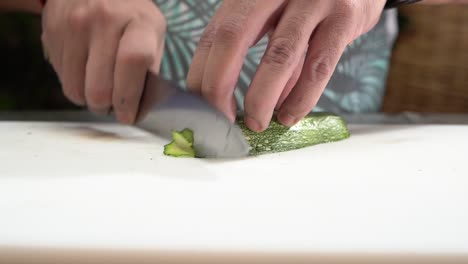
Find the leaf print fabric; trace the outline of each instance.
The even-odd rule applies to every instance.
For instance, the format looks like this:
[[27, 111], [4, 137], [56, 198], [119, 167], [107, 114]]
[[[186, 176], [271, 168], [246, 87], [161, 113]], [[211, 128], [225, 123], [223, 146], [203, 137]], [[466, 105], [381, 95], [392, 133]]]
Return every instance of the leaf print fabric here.
[[[385, 91], [385, 87], [392, 47], [397, 33], [396, 28], [396, 10], [389, 10], [384, 12], [381, 19], [375, 28], [355, 41], [347, 48], [342, 56], [334, 74], [317, 105], [314, 111], [331, 111], [337, 113], [353, 113], [376, 112], [380, 109]], [[166, 78], [172, 80], [185, 87], [185, 80], [195, 49], [204, 29], [223, 0], [155, 0], [155, 2], [165, 15], [168, 24], [166, 40], [165, 54], [162, 61], [161, 74]], [[235, 93], [239, 111], [243, 110], [244, 96], [259, 63], [267, 46], [267, 39], [265, 36], [256, 46], [251, 48], [245, 60]]]

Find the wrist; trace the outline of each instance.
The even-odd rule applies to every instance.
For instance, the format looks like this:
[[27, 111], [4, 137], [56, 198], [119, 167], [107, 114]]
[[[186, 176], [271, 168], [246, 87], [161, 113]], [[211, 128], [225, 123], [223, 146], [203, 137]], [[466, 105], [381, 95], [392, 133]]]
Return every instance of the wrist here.
[[386, 3], [385, 7], [386, 9], [398, 7], [404, 5], [411, 4], [422, 1], [423, 0], [387, 0]]

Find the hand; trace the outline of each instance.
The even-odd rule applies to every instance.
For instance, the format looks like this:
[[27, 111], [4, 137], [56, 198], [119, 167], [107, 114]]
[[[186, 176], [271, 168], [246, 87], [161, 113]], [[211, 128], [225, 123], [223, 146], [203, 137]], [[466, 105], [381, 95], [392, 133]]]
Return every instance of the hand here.
[[200, 93], [229, 117], [233, 122], [236, 112], [233, 93], [248, 49], [257, 43], [265, 34], [270, 33], [269, 44], [245, 97], [245, 121], [249, 128], [258, 132], [266, 129], [276, 108], [278, 112], [278, 118], [284, 125], [291, 126], [307, 115], [316, 104], [330, 79], [339, 60], [347, 45], [376, 25], [384, 8], [386, 0], [225, 0], [213, 17], [201, 38], [188, 74], [187, 82], [190, 89]]
[[114, 111], [119, 121], [130, 124], [135, 121], [144, 85], [146, 73], [150, 71], [158, 73], [164, 48], [164, 39], [166, 27], [165, 20], [162, 14], [151, 0], [49, 0], [44, 10], [43, 17], [43, 30], [42, 41], [50, 61], [60, 80], [66, 97], [74, 103], [80, 105], [85, 105], [94, 112], [105, 114]]

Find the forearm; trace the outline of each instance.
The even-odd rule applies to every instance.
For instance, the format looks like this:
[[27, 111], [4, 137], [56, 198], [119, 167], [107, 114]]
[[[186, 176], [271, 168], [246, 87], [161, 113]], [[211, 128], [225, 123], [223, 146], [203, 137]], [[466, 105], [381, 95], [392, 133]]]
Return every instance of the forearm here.
[[40, 13], [41, 11], [41, 5], [39, 1], [37, 0], [1, 0], [0, 3], [0, 10], [8, 10], [23, 11], [35, 13]]

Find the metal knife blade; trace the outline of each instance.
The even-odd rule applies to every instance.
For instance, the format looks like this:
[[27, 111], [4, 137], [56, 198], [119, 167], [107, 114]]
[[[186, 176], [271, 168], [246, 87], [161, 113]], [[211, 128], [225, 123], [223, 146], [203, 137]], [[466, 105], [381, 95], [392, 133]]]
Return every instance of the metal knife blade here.
[[145, 130], [163, 137], [169, 139], [173, 130], [182, 130], [187, 128], [192, 130], [194, 134], [194, 148], [196, 152], [200, 157], [211, 158], [238, 158], [247, 156], [249, 151], [249, 146], [240, 128], [236, 125], [231, 123], [223, 113], [219, 111], [197, 94], [186, 91], [172, 82], [168, 81], [153, 73], [148, 73], [137, 120], [136, 126]]

